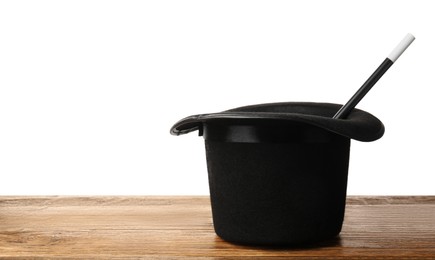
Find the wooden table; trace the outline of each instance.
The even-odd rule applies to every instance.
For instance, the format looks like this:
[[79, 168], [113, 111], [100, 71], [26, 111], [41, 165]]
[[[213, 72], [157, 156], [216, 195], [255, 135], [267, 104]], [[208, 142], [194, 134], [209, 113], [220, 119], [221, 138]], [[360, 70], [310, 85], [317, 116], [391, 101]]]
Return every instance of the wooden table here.
[[217, 237], [213, 230], [210, 206], [208, 197], [68, 197], [61, 196], [49, 197], [4, 197], [0, 198], [0, 257], [20, 258], [117, 258], [121, 259], [132, 258], [214, 258], [279, 258], [334, 259], [435, 259], [435, 196], [419, 197], [348, 197], [346, 215], [342, 233], [338, 238], [307, 248], [262, 248], [230, 244]]

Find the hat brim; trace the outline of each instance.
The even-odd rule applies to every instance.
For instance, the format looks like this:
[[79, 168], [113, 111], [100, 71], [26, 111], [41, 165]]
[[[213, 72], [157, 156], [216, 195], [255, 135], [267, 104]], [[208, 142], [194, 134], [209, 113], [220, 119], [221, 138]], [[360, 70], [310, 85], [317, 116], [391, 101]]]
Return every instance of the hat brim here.
[[281, 103], [273, 103], [245, 106], [217, 113], [200, 114], [187, 117], [179, 121], [171, 128], [170, 133], [174, 135], [179, 135], [188, 133], [197, 130], [202, 130], [203, 124], [211, 122], [216, 122], [237, 124], [242, 123], [253, 123], [268, 120], [287, 122], [297, 122], [309, 124], [355, 140], [367, 142], [377, 140], [383, 136], [385, 129], [383, 124], [379, 119], [367, 112], [354, 108], [346, 119], [333, 119], [332, 117], [342, 105], [327, 103], [299, 102], [283, 102]]

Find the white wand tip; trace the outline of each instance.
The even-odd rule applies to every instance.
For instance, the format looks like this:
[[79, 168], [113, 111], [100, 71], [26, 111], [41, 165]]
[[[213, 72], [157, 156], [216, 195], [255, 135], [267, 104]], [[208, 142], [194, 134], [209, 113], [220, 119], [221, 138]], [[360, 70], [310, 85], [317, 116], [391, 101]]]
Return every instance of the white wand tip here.
[[395, 62], [408, 47], [415, 39], [415, 37], [411, 34], [408, 33], [403, 39], [395, 48], [387, 57], [389, 59], [393, 62]]

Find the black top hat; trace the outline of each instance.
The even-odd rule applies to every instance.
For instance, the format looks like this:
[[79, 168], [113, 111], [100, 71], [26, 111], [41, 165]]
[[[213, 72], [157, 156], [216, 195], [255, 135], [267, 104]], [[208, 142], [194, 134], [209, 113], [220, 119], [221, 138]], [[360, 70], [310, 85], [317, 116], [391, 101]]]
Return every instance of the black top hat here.
[[203, 125], [209, 123], [248, 123], [265, 121], [288, 122], [297, 122], [318, 127], [337, 134], [353, 139], [366, 142], [376, 140], [382, 137], [385, 129], [383, 124], [379, 119], [367, 112], [357, 109], [353, 109], [349, 116], [345, 119], [332, 119], [333, 115], [338, 111], [341, 105], [328, 103], [296, 102], [284, 102], [280, 103], [273, 103], [245, 106], [224, 111], [219, 113], [201, 114], [187, 117], [177, 122], [170, 130], [171, 134], [176, 135], [185, 134], [197, 130], [202, 134]]
[[255, 105], [236, 108], [219, 113], [203, 114], [186, 117], [175, 124], [170, 132], [175, 135], [185, 134], [198, 129], [200, 135], [204, 135], [214, 227], [217, 234], [226, 241], [247, 244], [272, 245], [306, 243], [318, 241], [336, 236], [341, 230], [345, 207], [350, 140], [373, 141], [383, 136], [384, 125], [375, 116], [354, 108], [346, 119], [336, 119], [332, 118], [341, 106], [336, 104], [318, 103], [287, 102]]

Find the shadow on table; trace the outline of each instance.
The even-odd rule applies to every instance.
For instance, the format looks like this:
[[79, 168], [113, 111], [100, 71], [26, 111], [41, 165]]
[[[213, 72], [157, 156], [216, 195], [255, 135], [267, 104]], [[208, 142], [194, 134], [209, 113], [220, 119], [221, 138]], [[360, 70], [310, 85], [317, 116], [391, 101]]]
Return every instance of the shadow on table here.
[[341, 247], [342, 243], [340, 236], [327, 240], [321, 242], [306, 244], [287, 245], [271, 246], [257, 245], [259, 246], [253, 245], [249, 245], [230, 242], [225, 241], [220, 238], [216, 235], [215, 242], [220, 245], [218, 247], [222, 248], [222, 244], [226, 244], [230, 247], [237, 247], [241, 249], [247, 249], [264, 250], [269, 251], [292, 250], [303, 250], [316, 249], [328, 247]]

